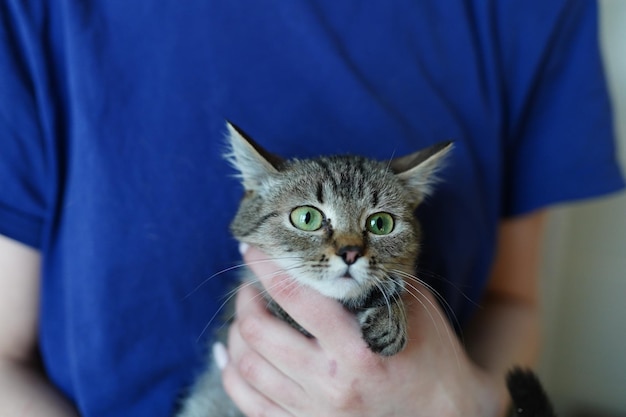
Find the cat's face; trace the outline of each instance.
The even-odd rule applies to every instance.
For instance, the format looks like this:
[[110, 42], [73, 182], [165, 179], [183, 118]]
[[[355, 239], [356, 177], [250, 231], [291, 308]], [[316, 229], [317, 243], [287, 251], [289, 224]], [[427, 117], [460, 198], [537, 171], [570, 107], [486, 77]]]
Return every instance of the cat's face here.
[[436, 166], [436, 162], [450, 147], [439, 147], [437, 152], [430, 151], [420, 157], [416, 154], [401, 160], [385, 163], [354, 156], [321, 157], [316, 159], [283, 161], [267, 153], [229, 125], [232, 154], [228, 156], [240, 173], [246, 192], [231, 227], [236, 239], [261, 248], [300, 283], [310, 286], [323, 294], [348, 304], [361, 302], [363, 297], [377, 289], [384, 293], [396, 293], [404, 284], [403, 276], [413, 272], [419, 246], [419, 228], [414, 216], [414, 210], [428, 190], [428, 178]]

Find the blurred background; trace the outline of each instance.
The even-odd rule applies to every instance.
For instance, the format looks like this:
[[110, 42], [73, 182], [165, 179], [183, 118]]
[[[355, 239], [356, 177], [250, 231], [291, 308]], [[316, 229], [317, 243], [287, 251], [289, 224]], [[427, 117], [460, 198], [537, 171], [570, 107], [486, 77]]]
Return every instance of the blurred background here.
[[[545, 245], [546, 258], [543, 266], [544, 322], [544, 350], [540, 368], [540, 373], [561, 417], [626, 417], [626, 192], [605, 198], [558, 208], [550, 216]], [[626, 0], [600, 0], [602, 49], [612, 98], [622, 170], [626, 173]]]

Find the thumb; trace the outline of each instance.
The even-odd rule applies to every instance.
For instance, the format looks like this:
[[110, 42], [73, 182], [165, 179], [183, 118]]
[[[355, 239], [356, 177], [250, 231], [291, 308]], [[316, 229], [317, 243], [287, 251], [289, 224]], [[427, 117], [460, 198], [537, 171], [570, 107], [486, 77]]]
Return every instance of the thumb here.
[[344, 349], [355, 348], [347, 340], [352, 340], [361, 347], [366, 343], [361, 340], [361, 332], [355, 317], [344, 308], [338, 301], [324, 296], [318, 292], [298, 281], [297, 277], [293, 277], [284, 271], [263, 252], [254, 246], [244, 247], [243, 259], [257, 277], [269, 294], [292, 318], [309, 332], [314, 335], [320, 344], [332, 348], [340, 347]]

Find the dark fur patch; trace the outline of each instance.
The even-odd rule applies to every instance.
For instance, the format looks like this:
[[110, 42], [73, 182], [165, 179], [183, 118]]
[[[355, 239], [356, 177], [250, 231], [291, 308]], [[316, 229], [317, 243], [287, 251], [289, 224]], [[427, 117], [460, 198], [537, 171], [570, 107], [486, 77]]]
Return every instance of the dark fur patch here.
[[516, 368], [509, 372], [507, 379], [507, 385], [513, 401], [513, 405], [514, 415], [520, 417], [555, 417], [556, 415], [550, 402], [537, 376], [532, 371]]

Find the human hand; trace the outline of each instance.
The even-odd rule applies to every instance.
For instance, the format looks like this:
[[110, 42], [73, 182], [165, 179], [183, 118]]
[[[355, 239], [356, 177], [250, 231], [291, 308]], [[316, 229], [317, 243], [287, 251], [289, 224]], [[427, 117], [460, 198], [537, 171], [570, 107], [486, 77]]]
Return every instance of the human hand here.
[[432, 296], [425, 287], [416, 285], [410, 292], [417, 296], [405, 298], [409, 323], [409, 341], [405, 349], [395, 356], [384, 358], [371, 352], [364, 343], [357, 320], [338, 303], [306, 287], [294, 284], [293, 278], [279, 272], [279, 267], [270, 262], [256, 262], [267, 257], [257, 249], [251, 248], [245, 253], [245, 259], [273, 298], [300, 324], [315, 336], [309, 339], [265, 310], [265, 302], [257, 290], [249, 286], [241, 289], [237, 297], [237, 317], [230, 329], [228, 351], [230, 359], [223, 369], [223, 382], [226, 390], [243, 413], [249, 416], [361, 416], [468, 416], [485, 417], [502, 415], [503, 384], [486, 374], [468, 359]]

